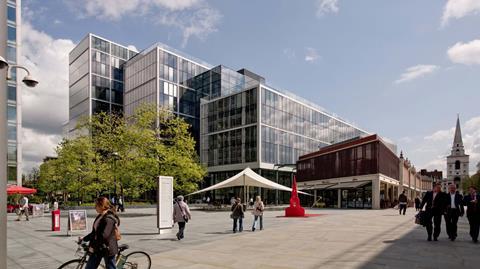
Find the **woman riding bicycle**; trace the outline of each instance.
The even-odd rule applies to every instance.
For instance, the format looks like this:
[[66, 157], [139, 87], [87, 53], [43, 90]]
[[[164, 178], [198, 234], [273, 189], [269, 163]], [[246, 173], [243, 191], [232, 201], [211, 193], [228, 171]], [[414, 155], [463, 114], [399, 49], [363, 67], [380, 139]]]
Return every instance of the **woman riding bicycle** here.
[[92, 232], [79, 240], [89, 242], [89, 251], [91, 254], [86, 265], [86, 269], [97, 269], [103, 257], [107, 269], [116, 269], [115, 258], [118, 252], [118, 246], [116, 232], [116, 226], [120, 226], [120, 221], [116, 213], [114, 208], [106, 197], [98, 197], [95, 202], [95, 208], [98, 214], [93, 224]]

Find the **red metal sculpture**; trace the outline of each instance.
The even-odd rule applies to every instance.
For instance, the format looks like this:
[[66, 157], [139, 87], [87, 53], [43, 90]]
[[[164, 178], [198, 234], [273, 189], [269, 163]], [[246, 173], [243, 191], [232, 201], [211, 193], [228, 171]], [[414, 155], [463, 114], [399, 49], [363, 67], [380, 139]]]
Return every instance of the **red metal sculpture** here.
[[293, 183], [291, 196], [290, 201], [290, 205], [289, 207], [285, 209], [285, 217], [305, 217], [305, 209], [300, 205], [300, 201], [298, 196], [296, 178], [294, 175], [294, 179]]

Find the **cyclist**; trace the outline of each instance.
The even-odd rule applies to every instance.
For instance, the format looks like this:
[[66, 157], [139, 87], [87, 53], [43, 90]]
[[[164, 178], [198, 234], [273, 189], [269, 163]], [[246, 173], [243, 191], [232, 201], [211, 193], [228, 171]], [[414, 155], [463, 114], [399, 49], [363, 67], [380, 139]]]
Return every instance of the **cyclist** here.
[[103, 257], [107, 269], [116, 269], [115, 258], [118, 252], [118, 246], [116, 232], [116, 226], [121, 225], [115, 209], [106, 197], [98, 197], [95, 202], [95, 208], [98, 214], [93, 224], [92, 232], [83, 238], [79, 238], [79, 240], [89, 242], [89, 251], [91, 254], [86, 265], [86, 269], [97, 269]]

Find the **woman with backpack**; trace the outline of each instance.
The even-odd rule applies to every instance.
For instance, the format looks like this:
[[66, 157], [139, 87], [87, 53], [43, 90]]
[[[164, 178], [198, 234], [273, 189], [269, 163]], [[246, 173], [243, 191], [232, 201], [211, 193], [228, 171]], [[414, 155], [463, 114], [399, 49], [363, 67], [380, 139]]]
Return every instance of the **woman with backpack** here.
[[257, 220], [259, 219], [260, 230], [263, 230], [263, 212], [265, 208], [260, 196], [257, 196], [256, 199], [255, 204], [254, 202], [252, 214], [254, 215], [254, 221], [252, 227], [252, 231], [255, 231], [256, 227]]
[[91, 254], [86, 265], [86, 269], [97, 269], [103, 257], [105, 263], [106, 269], [116, 269], [115, 258], [118, 252], [118, 241], [120, 236], [118, 228], [120, 221], [116, 213], [115, 209], [106, 197], [98, 197], [95, 202], [95, 208], [98, 214], [93, 223], [92, 231], [86, 236], [82, 238], [79, 238], [80, 242], [83, 241], [89, 242], [89, 251]]
[[241, 205], [241, 200], [240, 198], [236, 198], [234, 204], [233, 204], [231, 209], [232, 213], [231, 212], [231, 217], [233, 220], [233, 233], [236, 233], [237, 231], [237, 221], [238, 223], [238, 231], [241, 232], [243, 231], [243, 227], [244, 209], [242, 203]]
[[180, 240], [184, 238], [184, 232], [186, 224], [191, 218], [191, 216], [190, 211], [188, 206], [184, 201], [184, 197], [180, 195], [179, 195], [176, 200], [173, 211], [173, 219], [175, 223], [178, 223], [179, 230], [177, 234], [176, 235], [178, 240]]

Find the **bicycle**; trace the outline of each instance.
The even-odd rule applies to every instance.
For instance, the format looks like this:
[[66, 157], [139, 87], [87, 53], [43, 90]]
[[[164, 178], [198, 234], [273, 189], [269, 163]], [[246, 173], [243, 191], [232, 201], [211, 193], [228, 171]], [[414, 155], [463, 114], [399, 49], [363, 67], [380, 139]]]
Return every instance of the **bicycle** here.
[[[145, 252], [141, 251], [135, 251], [131, 252], [126, 255], [121, 253], [129, 248], [129, 245], [123, 244], [118, 247], [119, 252], [116, 257], [116, 263], [117, 269], [150, 269], [151, 265], [151, 259], [149, 255]], [[82, 269], [87, 263], [88, 258], [90, 254], [88, 244], [84, 242], [79, 241], [77, 242], [78, 246], [75, 255], [81, 258], [79, 258], [68, 261], [61, 265], [58, 269]], [[103, 264], [100, 264], [99, 268], [105, 268]]]

